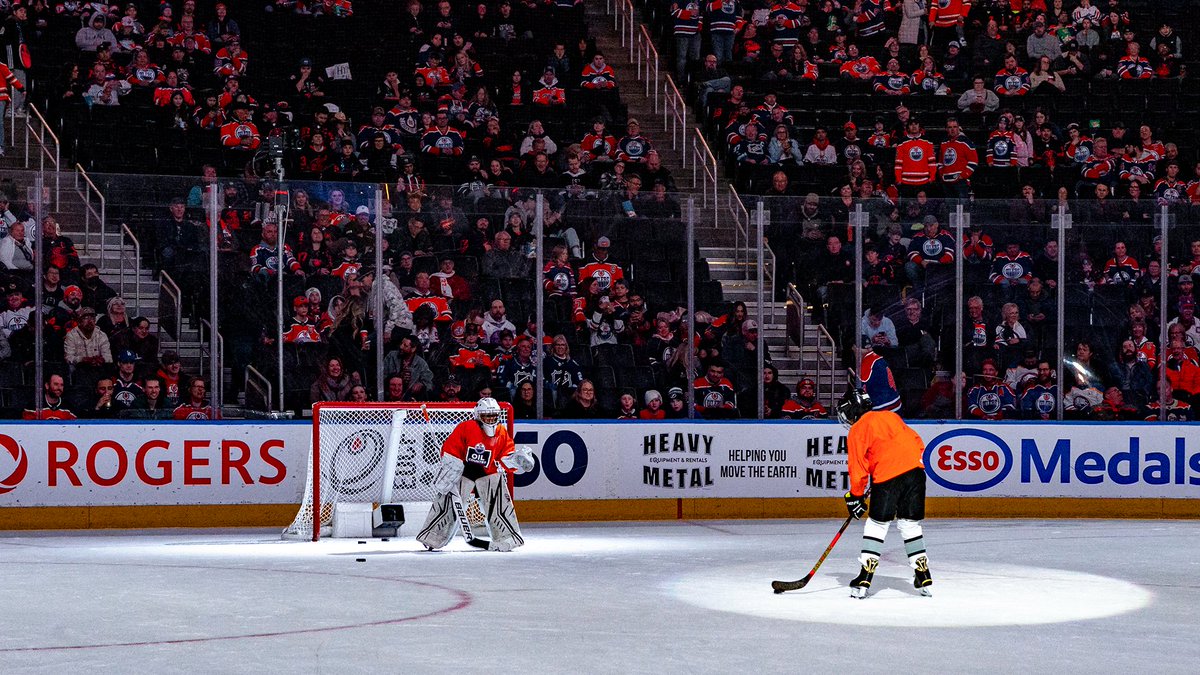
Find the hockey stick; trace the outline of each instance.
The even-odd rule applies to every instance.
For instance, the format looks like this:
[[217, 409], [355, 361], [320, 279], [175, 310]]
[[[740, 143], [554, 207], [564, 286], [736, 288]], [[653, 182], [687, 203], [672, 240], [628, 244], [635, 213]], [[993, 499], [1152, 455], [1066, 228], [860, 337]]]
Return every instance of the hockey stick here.
[[780, 594], [786, 591], [796, 590], [804, 588], [814, 576], [818, 569], [823, 563], [835, 546], [853, 519], [853, 516], [848, 516], [830, 543], [811, 570], [806, 576], [799, 580], [793, 581], [785, 581], [775, 580], [771, 584], [775, 594]]
[[[452, 502], [462, 535], [467, 544], [477, 548], [487, 549], [490, 541], [475, 537], [461, 497], [457, 490], [451, 490]], [[428, 410], [426, 406], [422, 404], [421, 408], [424, 424], [427, 429], [426, 433], [432, 433], [432, 427]]]

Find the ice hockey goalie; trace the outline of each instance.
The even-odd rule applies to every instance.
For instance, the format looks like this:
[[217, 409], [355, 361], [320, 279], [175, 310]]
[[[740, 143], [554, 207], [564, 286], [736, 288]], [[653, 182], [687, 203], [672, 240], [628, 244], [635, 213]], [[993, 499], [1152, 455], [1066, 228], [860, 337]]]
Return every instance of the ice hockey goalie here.
[[508, 486], [506, 472], [523, 473], [534, 468], [533, 451], [528, 447], [516, 448], [505, 426], [500, 424], [501, 410], [495, 399], [484, 397], [477, 402], [472, 419], [458, 424], [443, 445], [440, 463], [431, 483], [435, 496], [428, 517], [417, 538], [428, 550], [440, 549], [448, 544], [460, 527], [455, 506], [455, 495], [463, 503], [468, 503], [473, 489], [491, 534], [488, 550], [511, 551], [524, 543]]

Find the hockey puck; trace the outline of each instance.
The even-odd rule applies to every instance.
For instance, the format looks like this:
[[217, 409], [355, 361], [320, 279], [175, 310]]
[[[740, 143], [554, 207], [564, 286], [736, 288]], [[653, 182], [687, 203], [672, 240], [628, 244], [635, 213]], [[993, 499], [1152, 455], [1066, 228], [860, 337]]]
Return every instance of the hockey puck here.
[[384, 542], [388, 542], [389, 540], [389, 538], [382, 538], [381, 541]]
[[365, 562], [366, 560], [366, 558], [356, 558], [356, 562]]
[[360, 540], [359, 542], [358, 540], [358, 544], [364, 544], [368, 543], [364, 540]]

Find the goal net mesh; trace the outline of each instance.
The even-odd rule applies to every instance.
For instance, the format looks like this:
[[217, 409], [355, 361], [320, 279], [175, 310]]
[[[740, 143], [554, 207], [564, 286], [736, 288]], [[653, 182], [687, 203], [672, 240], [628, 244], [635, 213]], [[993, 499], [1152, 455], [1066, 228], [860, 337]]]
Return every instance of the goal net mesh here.
[[[442, 444], [460, 422], [472, 419], [474, 404], [381, 404], [321, 403], [314, 407], [314, 433], [302, 503], [296, 518], [282, 533], [286, 539], [314, 539], [331, 534], [334, 508], [337, 503], [368, 503], [431, 502], [434, 496], [429, 484], [440, 461]], [[483, 515], [473, 500], [468, 500], [467, 513], [473, 528], [486, 533]], [[502, 403], [501, 423], [512, 433], [511, 407]]]

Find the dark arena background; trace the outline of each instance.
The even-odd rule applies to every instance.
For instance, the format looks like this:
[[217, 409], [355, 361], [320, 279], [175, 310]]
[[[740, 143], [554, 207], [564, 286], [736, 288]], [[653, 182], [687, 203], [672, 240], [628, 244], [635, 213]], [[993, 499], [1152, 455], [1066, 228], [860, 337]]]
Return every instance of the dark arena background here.
[[[4, 672], [362, 672], [393, 671], [624, 672], [834, 671], [863, 660], [948, 672], [1194, 670], [1200, 460], [1193, 406], [1200, 406], [1200, 172], [1197, 4], [1132, 0], [157, 0], [114, 3], [0, 0], [0, 540], [9, 620], [0, 638]], [[873, 526], [852, 520], [857, 440], [836, 420], [839, 400], [858, 389], [912, 430], [925, 475], [923, 539], [890, 533], [866, 600], [847, 597]], [[430, 511], [448, 437], [486, 399], [496, 399], [504, 432], [532, 452], [533, 468], [507, 478], [525, 545], [511, 552], [488, 551], [490, 505], [468, 489], [451, 544], [431, 552], [414, 538]], [[913, 586], [913, 547], [927, 547], [931, 598]], [[775, 595], [772, 580], [804, 581]]]

